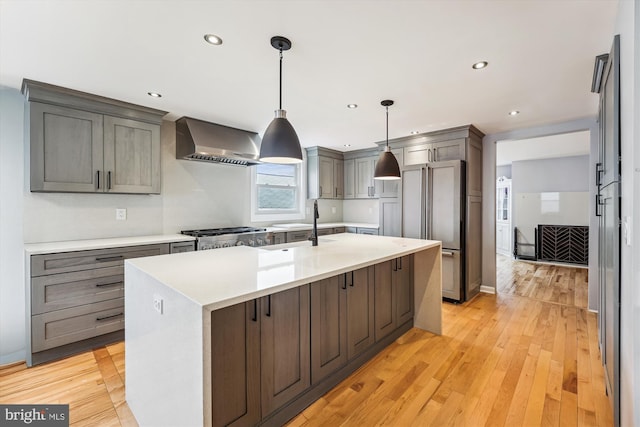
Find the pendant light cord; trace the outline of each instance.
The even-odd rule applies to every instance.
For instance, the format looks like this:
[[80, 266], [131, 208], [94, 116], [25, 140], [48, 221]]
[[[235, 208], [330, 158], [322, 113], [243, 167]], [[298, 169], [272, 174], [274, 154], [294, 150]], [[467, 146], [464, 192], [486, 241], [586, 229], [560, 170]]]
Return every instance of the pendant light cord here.
[[389, 130], [388, 121], [389, 116], [388, 111], [388, 105], [386, 108], [386, 144], [387, 148], [389, 146], [388, 139], [388, 128]]
[[279, 74], [280, 78], [279, 91], [279, 109], [282, 110], [282, 72], [283, 52], [281, 47], [279, 50], [280, 54], [279, 55], [280, 60], [279, 63]]

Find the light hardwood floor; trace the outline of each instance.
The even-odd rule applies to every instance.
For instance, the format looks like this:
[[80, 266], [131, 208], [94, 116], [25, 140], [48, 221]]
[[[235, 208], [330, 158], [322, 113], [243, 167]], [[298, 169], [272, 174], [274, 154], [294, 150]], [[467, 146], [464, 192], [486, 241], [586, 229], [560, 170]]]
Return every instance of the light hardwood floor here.
[[[483, 294], [462, 305], [443, 304], [443, 335], [438, 336], [414, 328], [291, 421], [289, 426], [371, 426], [375, 425], [416, 426], [460, 425], [465, 426], [534, 426], [543, 425], [568, 426], [609, 426], [613, 424], [609, 403], [604, 391], [604, 381], [597, 341], [597, 317], [585, 309], [580, 295], [586, 295], [586, 275], [574, 269], [507, 262], [499, 266], [500, 293], [496, 295]], [[0, 369], [0, 403], [69, 403], [72, 426], [128, 426], [137, 424], [124, 400], [124, 344], [119, 343], [59, 361], [28, 369], [22, 364]]]

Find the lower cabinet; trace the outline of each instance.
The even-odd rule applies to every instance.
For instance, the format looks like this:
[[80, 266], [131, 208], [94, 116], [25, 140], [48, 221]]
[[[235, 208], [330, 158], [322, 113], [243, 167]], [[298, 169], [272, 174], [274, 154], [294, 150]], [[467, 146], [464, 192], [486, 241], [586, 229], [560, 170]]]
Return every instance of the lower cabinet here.
[[413, 255], [409, 255], [375, 265], [374, 295], [375, 305], [375, 340], [378, 341], [392, 332], [399, 326], [413, 318], [414, 311], [413, 292]]
[[374, 344], [374, 310], [373, 281], [374, 267], [368, 267], [322, 280], [311, 284], [311, 365], [312, 383], [315, 384], [343, 366]]
[[[212, 426], [244, 426], [280, 423], [280, 416], [330, 382], [335, 385], [346, 376], [345, 369], [352, 371], [408, 328], [406, 324], [413, 318], [413, 255], [407, 256], [342, 274], [244, 303], [211, 312], [211, 368]], [[376, 343], [395, 331], [396, 335], [389, 336], [386, 342]]]
[[309, 295], [309, 285], [304, 285], [296, 288], [211, 312], [212, 418], [212, 426], [243, 426], [256, 425], [265, 417], [303, 392], [310, 386]]

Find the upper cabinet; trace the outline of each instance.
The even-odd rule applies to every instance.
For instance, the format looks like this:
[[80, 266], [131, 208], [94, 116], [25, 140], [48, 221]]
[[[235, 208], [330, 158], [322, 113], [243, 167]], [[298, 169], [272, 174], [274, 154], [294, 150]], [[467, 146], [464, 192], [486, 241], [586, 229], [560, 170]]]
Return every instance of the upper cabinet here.
[[308, 189], [307, 198], [312, 199], [342, 199], [344, 196], [344, 165], [343, 156], [341, 152], [320, 147], [306, 148], [307, 154], [307, 185]]
[[24, 80], [22, 89], [27, 101], [28, 138], [30, 142], [30, 155], [31, 192], [66, 192], [156, 194], [160, 193], [160, 125], [165, 112], [34, 81]]

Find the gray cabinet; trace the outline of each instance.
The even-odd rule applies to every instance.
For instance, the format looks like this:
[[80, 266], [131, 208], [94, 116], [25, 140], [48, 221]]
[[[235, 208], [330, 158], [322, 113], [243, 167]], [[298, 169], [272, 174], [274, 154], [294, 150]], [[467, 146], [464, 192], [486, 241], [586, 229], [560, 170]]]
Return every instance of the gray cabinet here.
[[246, 426], [255, 425], [261, 420], [260, 396], [260, 325], [258, 317], [258, 300], [254, 300], [211, 312], [211, 358], [212, 426]]
[[309, 285], [304, 285], [299, 287], [264, 297], [260, 300], [261, 387], [261, 398], [262, 418], [284, 405], [311, 386], [310, 369], [310, 328]]
[[413, 273], [413, 256], [409, 255], [375, 265], [374, 295], [375, 303], [375, 340], [378, 341], [387, 336], [397, 328], [412, 319], [414, 314]]
[[482, 280], [482, 200], [481, 196], [468, 196], [466, 201], [467, 219], [465, 225], [465, 237], [466, 241], [465, 248], [465, 285], [466, 301], [479, 293]]
[[285, 232], [275, 232], [271, 233], [271, 244], [281, 244], [286, 243], [287, 239], [287, 233]]
[[311, 297], [311, 374], [312, 384], [316, 384], [322, 379], [346, 364], [348, 359], [347, 346], [347, 289], [346, 276], [352, 277], [350, 272], [315, 282], [310, 285]]
[[355, 158], [355, 198], [372, 198], [377, 197], [375, 183], [373, 178], [374, 174], [375, 166], [377, 162], [377, 157]]
[[448, 140], [443, 141], [421, 144], [410, 146], [404, 148], [404, 165], [413, 165], [439, 161], [456, 160], [465, 160], [466, 156], [465, 146], [466, 142], [464, 138]]
[[379, 204], [379, 209], [380, 235], [400, 237], [402, 236], [402, 204], [400, 198], [381, 198]]
[[343, 156], [341, 152], [320, 147], [306, 148], [307, 154], [307, 198], [312, 199], [324, 198], [325, 199], [342, 199], [344, 196], [344, 167]]
[[343, 164], [344, 174], [344, 199], [355, 199], [355, 159], [345, 159]]
[[347, 314], [347, 349], [348, 359], [350, 360], [358, 356], [374, 344], [375, 340], [374, 301], [374, 275], [375, 268], [371, 266], [346, 273]]
[[53, 192], [124, 193], [147, 194], [160, 192], [160, 123], [165, 112], [25, 79], [22, 89], [28, 100], [27, 111], [28, 130], [26, 136], [30, 144], [30, 181], [31, 191]]
[[[395, 180], [375, 180], [375, 193], [381, 198], [396, 198], [400, 196], [401, 192], [401, 179]], [[400, 168], [402, 169], [404, 163], [403, 158], [403, 148], [396, 148], [390, 150], [395, 156]]]
[[379, 235], [379, 233], [378, 229], [374, 228], [369, 228], [357, 227], [357, 234], [377, 235]]
[[188, 241], [186, 242], [175, 242], [170, 244], [170, 253], [179, 253], [195, 251], [195, 241]]
[[124, 260], [133, 258], [166, 254], [170, 253], [170, 243], [35, 255], [30, 256], [29, 299], [27, 310], [30, 316], [28, 365], [37, 364], [90, 349], [96, 346], [123, 339], [124, 317]]

